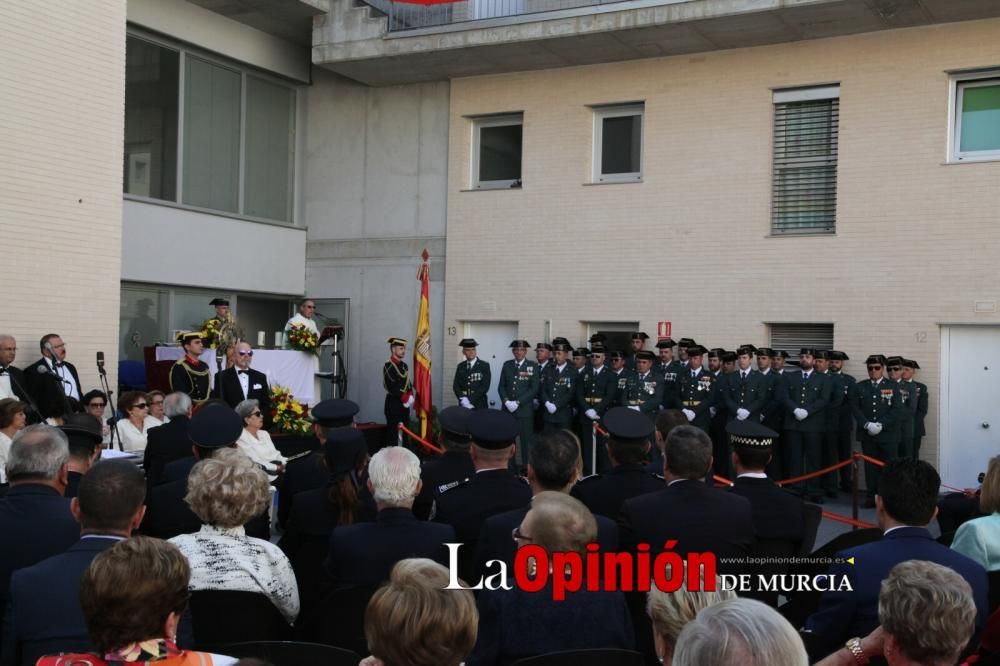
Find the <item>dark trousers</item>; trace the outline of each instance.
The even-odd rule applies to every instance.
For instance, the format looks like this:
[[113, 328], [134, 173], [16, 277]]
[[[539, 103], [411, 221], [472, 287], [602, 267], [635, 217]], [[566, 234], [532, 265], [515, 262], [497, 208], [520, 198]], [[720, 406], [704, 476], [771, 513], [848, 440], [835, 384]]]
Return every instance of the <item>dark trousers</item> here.
[[[785, 444], [784, 457], [786, 465], [785, 472], [786, 478], [796, 477], [820, 469], [822, 465], [823, 432], [804, 432], [796, 430], [786, 430], [785, 435]], [[819, 479], [814, 478], [794, 484], [793, 488], [797, 488], [804, 494], [810, 496], [816, 496], [820, 495]]]
[[579, 430], [582, 450], [583, 468], [583, 474], [586, 476], [594, 473], [594, 455], [596, 451], [596, 473], [603, 473], [611, 469], [606, 448], [607, 438], [598, 433], [596, 439], [596, 447], [594, 440], [594, 432], [593, 423], [590, 419], [585, 417], [581, 421]]
[[909, 432], [903, 432], [899, 445], [898, 456], [901, 457], [915, 457], [913, 448], [914, 444], [912, 430]]
[[912, 449], [914, 458], [919, 460], [919, 454], [923, 436], [915, 435], [913, 439]]
[[[899, 440], [888, 441], [875, 439], [865, 433], [860, 436], [862, 452], [866, 455], [886, 463], [898, 457], [899, 449]], [[881, 467], [865, 461], [865, 481], [868, 498], [875, 498], [881, 473]]]
[[530, 460], [530, 453], [534, 429], [534, 414], [530, 413], [524, 417], [517, 415], [517, 420], [519, 431], [519, 437], [517, 445], [517, 458], [522, 466], [527, 466]]
[[[827, 467], [832, 466], [840, 462], [839, 451], [840, 435], [839, 431], [823, 432], [822, 452], [821, 467]], [[820, 478], [821, 484], [824, 491], [831, 492], [836, 492], [837, 488], [838, 475], [838, 471], [833, 471]]]
[[409, 427], [409, 409], [403, 406], [398, 397], [386, 395], [384, 406], [384, 412], [386, 420], [386, 431], [383, 446], [392, 446], [398, 444], [398, 428], [399, 424]]
[[[838, 434], [838, 440], [837, 449], [839, 461], [848, 459], [852, 454], [853, 440], [853, 432], [849, 429], [842, 428]], [[846, 467], [841, 468], [839, 472], [841, 489], [848, 492], [852, 491], [852, 481], [851, 477], [852, 469], [851, 465]]]
[[766, 427], [770, 428], [779, 434], [772, 448], [772, 454], [771, 461], [766, 467], [766, 472], [770, 478], [777, 481], [785, 478], [784, 453], [786, 446], [785, 434], [783, 427], [783, 417], [780, 413], [767, 417], [763, 423]]
[[726, 430], [726, 417], [721, 414], [717, 414], [712, 419], [709, 429], [709, 434], [713, 444], [713, 461], [712, 468], [715, 474], [732, 481], [730, 447]]

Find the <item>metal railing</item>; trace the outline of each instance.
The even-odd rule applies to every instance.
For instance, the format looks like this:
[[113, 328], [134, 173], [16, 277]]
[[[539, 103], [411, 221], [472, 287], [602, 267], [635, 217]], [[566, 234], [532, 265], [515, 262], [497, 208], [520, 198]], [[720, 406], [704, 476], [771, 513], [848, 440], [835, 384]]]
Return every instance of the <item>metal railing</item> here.
[[457, 2], [429, 5], [423, 5], [385, 0], [358, 0], [388, 17], [388, 32], [398, 32], [415, 29], [456, 24], [468, 22], [534, 14], [570, 9], [619, 3], [628, 0], [461, 0]]

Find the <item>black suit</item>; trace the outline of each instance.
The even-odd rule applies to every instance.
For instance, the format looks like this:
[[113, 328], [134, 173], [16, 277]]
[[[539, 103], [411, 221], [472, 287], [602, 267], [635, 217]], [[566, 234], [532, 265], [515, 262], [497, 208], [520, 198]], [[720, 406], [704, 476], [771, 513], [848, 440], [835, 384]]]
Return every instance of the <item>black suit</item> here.
[[24, 482], [10, 488], [5, 497], [0, 500], [0, 532], [3, 536], [3, 545], [0, 549], [0, 618], [6, 609], [11, 575], [16, 570], [33, 565], [49, 557], [63, 552], [79, 539], [80, 528], [70, 512], [70, 500], [63, 497], [55, 490], [45, 485]]
[[742, 496], [750, 501], [757, 539], [782, 540], [801, 542], [804, 535], [803, 508], [803, 500], [778, 486], [769, 478], [755, 478], [743, 476], [734, 480], [734, 485], [728, 489], [731, 493]]
[[[191, 470], [198, 461], [193, 456], [174, 461], [165, 466], [164, 482], [153, 487], [147, 501], [147, 510], [142, 525], [142, 533], [166, 540], [181, 534], [189, 534], [199, 531], [203, 523], [192, 511], [184, 500], [187, 490], [187, 480]], [[266, 508], [263, 513], [247, 522], [245, 528], [247, 536], [270, 540], [269, 512]]]
[[446, 451], [442, 456], [423, 462], [421, 471], [422, 488], [413, 505], [413, 512], [419, 519], [424, 520], [428, 519], [436, 494], [449, 484], [466, 480], [475, 474], [475, 469], [468, 451]]
[[267, 378], [265, 374], [252, 368], [248, 370], [247, 394], [245, 396], [238, 376], [238, 369], [234, 367], [224, 370], [216, 375], [213, 389], [211, 394], [213, 398], [221, 398], [231, 407], [235, 408], [243, 399], [252, 399], [257, 400], [264, 419], [264, 430], [269, 430], [272, 424], [270, 397], [270, 390]]
[[[751, 504], [746, 498], [710, 487], [699, 479], [677, 481], [661, 490], [627, 500], [624, 504], [619, 522], [622, 550], [634, 551], [639, 543], [649, 543], [653, 557], [664, 550], [666, 540], [676, 540], [676, 545], [671, 550], [683, 556], [692, 552], [713, 552], [719, 558], [741, 558], [750, 554], [755, 537]], [[741, 573], [740, 566], [725, 565], [720, 561], [717, 569], [722, 573]]]
[[277, 516], [279, 525], [284, 527], [288, 522], [293, 502], [299, 493], [325, 487], [329, 478], [329, 474], [322, 450], [308, 456], [290, 461], [286, 467], [281, 489], [279, 493]]
[[662, 490], [664, 486], [663, 476], [646, 471], [642, 465], [636, 463], [618, 465], [605, 474], [592, 475], [580, 480], [572, 489], [571, 494], [585, 504], [593, 514], [606, 516], [617, 519], [626, 500], [637, 496]]
[[334, 527], [329, 542], [329, 553], [325, 563], [326, 569], [337, 586], [369, 585], [374, 586], [388, 580], [391, 569], [398, 561], [408, 558], [428, 558], [448, 567], [448, 550], [444, 543], [454, 543], [456, 539], [455, 530], [449, 525], [420, 521], [414, 517], [412, 510], [403, 508], [388, 508], [378, 511], [375, 522], [361, 523]]
[[95, 557], [116, 543], [117, 538], [101, 537], [90, 537], [78, 541], [65, 552], [51, 557], [30, 567], [15, 572], [11, 579], [9, 623], [5, 628], [2, 665], [7, 666], [18, 664], [33, 664], [43, 655], [90, 652], [95, 650], [89, 636], [80, 606], [79, 593], [82, 575]]
[[[491, 560], [501, 560], [506, 563], [510, 573], [516, 555], [517, 547], [512, 537], [512, 530], [519, 526], [531, 508], [530, 504], [519, 508], [490, 517], [484, 523], [477, 543], [476, 556], [476, 569], [471, 583], [475, 583], [486, 568], [486, 563]], [[597, 525], [597, 540], [602, 552], [615, 552], [618, 548], [618, 527], [614, 521], [602, 515], [594, 515]]]
[[149, 429], [147, 436], [147, 446], [144, 452], [143, 465], [146, 475], [148, 490], [164, 481], [164, 469], [168, 463], [191, 456], [193, 444], [188, 435], [187, 430], [189, 419], [185, 414], [171, 418], [170, 422]]
[[[80, 402], [65, 394], [65, 385], [61, 378], [55, 374], [47, 359], [43, 357], [23, 370], [27, 389], [44, 418], [61, 416], [78, 410]], [[78, 395], [81, 399], [83, 395], [78, 373], [74, 365], [68, 362], [62, 362], [72, 377]], [[44, 368], [43, 373], [38, 370]]]

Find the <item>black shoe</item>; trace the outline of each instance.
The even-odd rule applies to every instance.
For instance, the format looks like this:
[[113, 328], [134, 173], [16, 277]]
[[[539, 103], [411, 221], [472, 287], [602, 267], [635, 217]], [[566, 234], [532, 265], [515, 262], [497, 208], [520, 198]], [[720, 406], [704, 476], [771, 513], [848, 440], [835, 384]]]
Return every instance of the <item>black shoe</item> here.
[[867, 509], [872, 509], [876, 508], [876, 506], [874, 498], [867, 498], [862, 505], [862, 508]]
[[837, 499], [839, 496], [837, 491], [832, 489], [830, 490], [826, 490], [825, 493], [826, 497], [832, 499]]

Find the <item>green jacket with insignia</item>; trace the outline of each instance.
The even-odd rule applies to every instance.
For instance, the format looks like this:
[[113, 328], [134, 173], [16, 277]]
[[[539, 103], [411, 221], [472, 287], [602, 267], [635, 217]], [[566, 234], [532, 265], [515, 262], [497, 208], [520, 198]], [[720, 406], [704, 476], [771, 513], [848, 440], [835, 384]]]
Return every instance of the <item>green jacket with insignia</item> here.
[[491, 372], [489, 363], [477, 358], [471, 362], [471, 368], [469, 361], [462, 361], [457, 365], [453, 383], [453, 390], [457, 398], [467, 397], [475, 408], [486, 408], [488, 404], [487, 396], [491, 383]]
[[645, 376], [641, 376], [637, 373], [633, 374], [626, 384], [623, 397], [623, 405], [627, 407], [639, 407], [639, 411], [654, 419], [662, 403], [665, 388], [663, 378], [650, 370]]
[[533, 414], [532, 401], [538, 394], [540, 379], [539, 365], [535, 362], [525, 359], [521, 362], [519, 369], [516, 360], [512, 359], [506, 361], [502, 367], [498, 388], [499, 397], [502, 403], [509, 401], [515, 401], [519, 403], [518, 408], [514, 414], [519, 418], [531, 418]]
[[[865, 437], [880, 441], [891, 442], [900, 440], [899, 421], [903, 412], [899, 388], [896, 382], [884, 377], [877, 385], [870, 379], [857, 382], [854, 388], [853, 395], [849, 396], [854, 414], [859, 437]], [[866, 423], [882, 423], [883, 429], [876, 437], [871, 437], [864, 428]]]
[[608, 366], [602, 366], [600, 373], [595, 373], [595, 368], [589, 366], [580, 374], [577, 386], [577, 400], [579, 412], [583, 414], [590, 409], [594, 409], [600, 417], [613, 405], [617, 393], [618, 377]]

